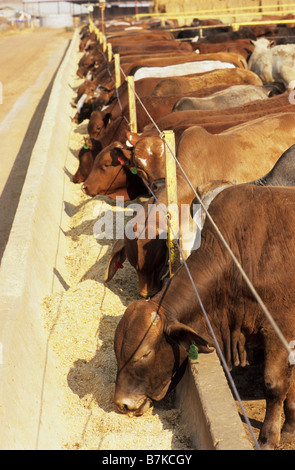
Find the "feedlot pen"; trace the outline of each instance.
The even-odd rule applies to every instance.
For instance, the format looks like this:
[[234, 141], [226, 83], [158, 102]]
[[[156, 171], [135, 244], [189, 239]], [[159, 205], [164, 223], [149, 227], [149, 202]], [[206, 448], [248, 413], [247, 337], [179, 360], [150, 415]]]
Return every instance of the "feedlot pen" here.
[[[58, 73], [40, 133], [32, 155], [31, 162], [8, 245], [3, 257], [0, 273], [1, 292], [0, 352], [0, 449], [18, 449], [151, 450], [189, 450], [197, 448], [188, 417], [193, 419], [196, 427], [201, 428], [202, 424], [194, 415], [192, 402], [188, 403], [186, 414], [177, 407], [174, 392], [149, 410], [143, 417], [130, 417], [115, 411], [113, 403], [116, 374], [116, 363], [113, 347], [114, 332], [119, 321], [128, 305], [138, 298], [136, 271], [127, 263], [107, 286], [102, 282], [114, 241], [110, 239], [96, 240], [97, 221], [108, 210], [110, 214], [124, 210], [128, 221], [128, 202], [123, 209], [106, 197], [89, 198], [71, 180], [78, 167], [78, 153], [87, 134], [87, 120], [78, 126], [70, 121], [76, 111], [69, 105], [76, 95], [75, 89], [81, 82], [76, 73], [79, 58], [78, 47], [78, 35], [76, 31], [70, 50]], [[205, 408], [203, 419], [213, 440], [210, 448], [229, 449], [252, 448], [252, 444], [245, 437], [248, 428], [243, 429], [235, 406], [236, 417], [227, 413], [226, 397], [215, 373], [202, 361], [201, 354], [196, 369], [200, 376], [208, 369], [209, 378], [203, 393], [211, 396], [216, 408], [213, 412]], [[244, 403], [249, 419], [253, 419], [256, 436], [264, 417], [265, 404], [259, 395], [251, 403], [247, 397]], [[224, 412], [223, 420], [218, 422], [219, 430], [210, 419], [220, 412]], [[213, 355], [206, 355], [205, 361], [214, 361]], [[285, 449], [294, 448], [287, 442]]]

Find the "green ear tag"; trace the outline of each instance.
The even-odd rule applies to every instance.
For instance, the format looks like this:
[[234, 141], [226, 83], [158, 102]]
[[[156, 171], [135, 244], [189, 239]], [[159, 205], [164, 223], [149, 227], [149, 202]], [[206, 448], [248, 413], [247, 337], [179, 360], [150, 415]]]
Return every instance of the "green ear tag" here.
[[137, 170], [134, 166], [131, 170], [131, 173], [135, 175], [137, 174]]
[[192, 343], [189, 349], [189, 358], [193, 360], [199, 359], [198, 358], [198, 351], [195, 345], [193, 344]]
[[90, 148], [89, 147], [85, 142], [84, 147], [86, 149]]

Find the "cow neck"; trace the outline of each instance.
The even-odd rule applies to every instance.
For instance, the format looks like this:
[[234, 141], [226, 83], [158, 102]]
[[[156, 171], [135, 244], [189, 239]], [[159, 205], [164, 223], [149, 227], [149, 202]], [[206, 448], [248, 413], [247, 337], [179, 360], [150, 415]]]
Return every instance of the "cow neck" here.
[[[179, 141], [177, 149], [177, 157], [182, 169], [178, 165], [176, 170], [177, 180], [178, 204], [190, 204], [195, 196], [194, 190], [192, 189], [187, 180], [188, 179], [195, 190], [199, 185], [204, 183], [203, 179], [204, 177], [203, 172], [200, 174], [200, 162], [207, 161], [209, 152], [211, 151], [212, 146], [215, 147], [218, 137], [207, 132], [204, 128], [197, 126], [193, 126], [185, 131]], [[184, 172], [186, 176], [182, 173]]]
[[[204, 337], [208, 342], [212, 343], [210, 334], [198, 299], [187, 273], [186, 269], [183, 265], [167, 283], [163, 289], [150, 300], [159, 314], [164, 316], [167, 320], [178, 321], [192, 327], [200, 335]], [[212, 282], [212, 271], [208, 272], [204, 263], [205, 270], [204, 271], [198, 266], [197, 270], [198, 276], [194, 275], [193, 278], [198, 292], [206, 310], [214, 308], [212, 304], [212, 288], [215, 281]], [[196, 267], [188, 265], [192, 273], [196, 272]], [[182, 293], [180, 297], [179, 292]]]

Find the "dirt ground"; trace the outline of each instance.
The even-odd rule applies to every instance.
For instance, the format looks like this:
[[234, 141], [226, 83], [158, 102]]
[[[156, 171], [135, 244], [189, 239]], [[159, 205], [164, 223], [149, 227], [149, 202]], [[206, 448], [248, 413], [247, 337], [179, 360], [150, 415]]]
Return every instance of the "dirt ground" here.
[[25, 30], [17, 32], [10, 32], [0, 33], [0, 78], [3, 88], [3, 99], [0, 108], [0, 123], [24, 91], [33, 84], [43, 70], [47, 65], [49, 60], [57, 48], [64, 48], [73, 35], [73, 32], [67, 32], [63, 29], [42, 28], [31, 30]]
[[31, 153], [41, 125], [43, 114], [46, 108], [54, 75], [60, 63], [74, 32], [67, 32], [63, 29], [39, 28], [40, 29], [0, 33], [0, 92], [0, 132], [1, 146], [0, 165], [1, 169], [0, 174], [0, 261], [6, 245], [26, 173]]

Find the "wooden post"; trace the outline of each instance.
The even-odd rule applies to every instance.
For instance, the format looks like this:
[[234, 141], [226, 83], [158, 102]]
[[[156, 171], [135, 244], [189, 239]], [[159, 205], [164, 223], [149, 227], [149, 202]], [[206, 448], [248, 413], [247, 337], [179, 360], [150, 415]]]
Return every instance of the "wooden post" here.
[[137, 133], [137, 124], [136, 105], [136, 101], [135, 92], [134, 77], [132, 76], [128, 76], [126, 80], [127, 80], [128, 86], [129, 107], [129, 115], [130, 127], [130, 131], [134, 133]]
[[107, 48], [106, 36], [103, 34], [102, 37], [102, 48], [104, 53], [106, 52]]
[[107, 43], [107, 52], [108, 62], [111, 62], [112, 60], [113, 53], [112, 52], [112, 45], [111, 43]]
[[168, 216], [170, 223], [168, 226], [168, 238], [169, 262], [170, 278], [172, 276], [180, 264], [180, 255], [175, 237], [179, 238], [179, 217], [178, 204], [177, 189], [176, 166], [176, 162], [173, 156], [175, 153], [175, 138], [173, 130], [164, 131], [164, 134], [166, 171], [166, 188], [167, 200]]
[[99, 0], [99, 5], [101, 12], [101, 30], [104, 35], [104, 29], [105, 29], [104, 25], [105, 21], [105, 8], [106, 4], [105, 0]]
[[117, 90], [120, 87], [121, 83], [121, 79], [120, 62], [120, 55], [118, 54], [114, 54], [115, 70], [115, 86]]

